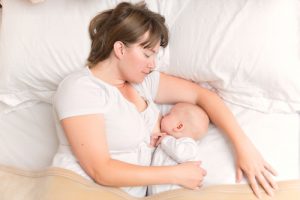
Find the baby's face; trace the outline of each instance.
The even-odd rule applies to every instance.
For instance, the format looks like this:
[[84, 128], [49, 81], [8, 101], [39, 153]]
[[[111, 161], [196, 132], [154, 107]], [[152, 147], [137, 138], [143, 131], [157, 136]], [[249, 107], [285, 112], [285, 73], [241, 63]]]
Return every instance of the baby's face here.
[[161, 119], [161, 125], [160, 123], [161, 128], [161, 132], [163, 132], [173, 136], [174, 132], [174, 127], [176, 127], [177, 120], [175, 116], [175, 115], [171, 114], [173, 113], [171, 112], [167, 114]]
[[171, 111], [162, 118], [161, 123], [161, 132], [167, 133], [167, 134], [172, 136], [176, 138], [187, 137], [189, 136], [187, 135], [185, 135], [183, 131], [177, 127], [181, 124], [179, 123], [181, 123], [179, 118], [177, 114], [173, 111]]

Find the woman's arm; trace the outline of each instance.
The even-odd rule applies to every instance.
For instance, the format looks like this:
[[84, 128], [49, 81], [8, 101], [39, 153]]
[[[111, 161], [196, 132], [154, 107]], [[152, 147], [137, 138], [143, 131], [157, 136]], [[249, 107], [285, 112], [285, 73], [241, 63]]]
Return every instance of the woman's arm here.
[[258, 187], [258, 183], [262, 185], [262, 186], [269, 195], [273, 195], [272, 188], [277, 188], [277, 185], [270, 175], [270, 173], [275, 175], [276, 173], [269, 164], [265, 162], [259, 153], [238, 124], [233, 115], [218, 96], [218, 95], [190, 81], [161, 73], [158, 91], [155, 101], [158, 103], [168, 103], [187, 102], [197, 104], [206, 111], [211, 121], [225, 133], [231, 141], [236, 151], [237, 169], [237, 178], [238, 182], [242, 178], [242, 174], [245, 173], [254, 192], [258, 196], [260, 196]]
[[178, 184], [188, 188], [196, 188], [201, 183], [204, 173], [198, 162], [191, 162], [176, 166], [171, 166], [151, 167], [135, 165], [112, 159], [111, 158], [109, 152], [105, 134], [104, 117], [100, 114], [95, 114], [91, 115], [86, 115], [67, 118], [61, 121], [64, 131], [72, 148], [73, 152], [77, 158], [81, 166], [87, 173], [91, 177], [98, 183], [103, 185], [120, 187], [121, 186], [137, 186], [155, 184]]

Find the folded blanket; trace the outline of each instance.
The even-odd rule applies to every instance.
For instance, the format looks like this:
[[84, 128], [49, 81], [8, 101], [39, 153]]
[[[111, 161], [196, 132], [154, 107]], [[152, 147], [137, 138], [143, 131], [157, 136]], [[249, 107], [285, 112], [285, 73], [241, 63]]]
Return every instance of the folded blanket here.
[[[119, 189], [110, 187], [104, 187], [85, 179], [82, 177], [70, 171], [58, 168], [50, 168], [40, 171], [26, 171], [10, 167], [0, 166], [0, 200], [64, 200], [68, 199], [75, 200], [99, 200], [103, 199], [108, 200], [135, 200], [140, 199], [131, 196]], [[165, 192], [155, 195], [143, 198], [142, 200], [210, 200], [222, 199], [223, 200], [248, 200], [257, 199], [248, 185], [242, 184], [240, 185], [223, 185], [211, 186], [196, 190], [181, 189]], [[279, 188], [272, 199], [281, 200], [300, 200], [300, 180], [278, 181]], [[269, 199], [271, 198], [264, 194], [262, 199]]]

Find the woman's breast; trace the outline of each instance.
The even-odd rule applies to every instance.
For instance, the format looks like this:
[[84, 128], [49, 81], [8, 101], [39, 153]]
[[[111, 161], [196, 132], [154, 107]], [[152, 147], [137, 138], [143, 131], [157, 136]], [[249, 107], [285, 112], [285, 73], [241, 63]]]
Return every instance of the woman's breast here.
[[125, 151], [129, 150], [134, 149], [142, 142], [146, 140], [149, 135], [147, 128], [145, 127], [145, 123], [143, 119], [139, 113], [133, 105], [129, 105], [122, 103], [112, 105], [108, 112], [104, 114], [105, 120], [105, 127], [108, 146], [109, 150], [118, 151]]

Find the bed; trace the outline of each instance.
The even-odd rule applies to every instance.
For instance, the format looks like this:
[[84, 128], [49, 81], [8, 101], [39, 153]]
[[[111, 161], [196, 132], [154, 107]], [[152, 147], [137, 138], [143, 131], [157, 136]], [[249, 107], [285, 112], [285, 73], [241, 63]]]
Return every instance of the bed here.
[[[246, 133], [267, 160], [279, 173], [276, 179], [281, 187], [275, 194], [275, 199], [300, 199], [300, 81], [299, 77], [300, 71], [300, 12], [299, 0], [184, 0], [146, 0], [149, 8], [165, 16], [170, 32], [170, 45], [159, 53], [157, 63], [159, 70], [191, 80], [216, 92], [229, 107]], [[88, 181], [70, 171], [49, 167], [58, 145], [52, 113], [52, 96], [58, 84], [67, 74], [84, 66], [90, 44], [87, 27], [90, 19], [98, 12], [113, 7], [120, 0], [90, 0], [86, 1], [72, 0], [48, 0], [31, 2], [27, 0], [2, 0], [0, 12], [0, 153], [0, 199], [6, 200], [25, 199], [135, 199], [118, 189], [104, 187]], [[208, 173], [205, 179], [203, 189], [199, 191], [181, 189], [143, 198], [150, 199], [256, 199], [245, 180], [240, 184], [235, 184], [235, 172], [234, 159], [230, 144], [220, 131], [211, 124], [207, 135], [199, 143], [199, 156]], [[162, 105], [162, 113], [167, 106]]]

